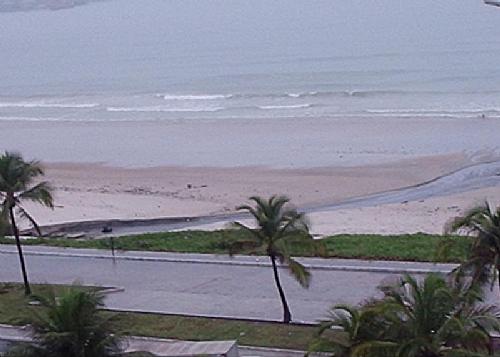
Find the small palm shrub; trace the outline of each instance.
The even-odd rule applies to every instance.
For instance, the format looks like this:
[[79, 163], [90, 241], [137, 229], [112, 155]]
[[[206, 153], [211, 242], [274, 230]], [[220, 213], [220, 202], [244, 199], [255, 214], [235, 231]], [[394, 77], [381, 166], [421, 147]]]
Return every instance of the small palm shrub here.
[[495, 307], [484, 305], [479, 290], [460, 282], [449, 282], [439, 275], [431, 274], [421, 281], [406, 275], [398, 284], [379, 287], [385, 296], [381, 299], [372, 301], [358, 308], [346, 306], [335, 306], [330, 312], [330, 318], [323, 323], [319, 331], [317, 340], [311, 346], [311, 351], [322, 349], [332, 350], [335, 357], [447, 357], [462, 356], [477, 357], [491, 355], [489, 332], [500, 330], [499, 314]]
[[[500, 269], [500, 206], [494, 209], [488, 202], [468, 210], [464, 215], [455, 218], [446, 224], [445, 232], [450, 233], [465, 233], [470, 237], [471, 243], [471, 247], [467, 258], [454, 272], [457, 277], [470, 276], [474, 284], [483, 285], [487, 283], [500, 285], [499, 275]], [[443, 242], [440, 248], [441, 255], [444, 255], [455, 243], [452, 238]]]
[[34, 296], [40, 307], [32, 310], [31, 319], [31, 324], [34, 330], [35, 344], [17, 347], [8, 353], [8, 357], [100, 357], [117, 356], [120, 352], [119, 340], [113, 333], [108, 319], [104, 318], [98, 311], [103, 305], [103, 295], [98, 292], [72, 287], [63, 292], [60, 296], [56, 296], [53, 290], [42, 296]]

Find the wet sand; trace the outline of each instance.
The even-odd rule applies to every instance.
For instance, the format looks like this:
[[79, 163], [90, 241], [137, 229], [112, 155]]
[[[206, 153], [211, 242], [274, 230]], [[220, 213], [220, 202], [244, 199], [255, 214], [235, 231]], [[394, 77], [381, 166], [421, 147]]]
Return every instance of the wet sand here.
[[19, 150], [27, 157], [37, 158], [47, 162], [103, 163], [114, 166], [129, 167], [179, 166], [184, 167], [224, 167], [228, 168], [254, 166], [273, 168], [304, 168], [372, 165], [398, 162], [402, 160], [461, 153], [469, 155], [488, 155], [499, 150], [497, 134], [500, 130], [500, 120], [489, 118], [408, 118], [404, 117], [372, 118], [284, 118], [250, 119], [128, 121], [0, 121], [0, 149]]

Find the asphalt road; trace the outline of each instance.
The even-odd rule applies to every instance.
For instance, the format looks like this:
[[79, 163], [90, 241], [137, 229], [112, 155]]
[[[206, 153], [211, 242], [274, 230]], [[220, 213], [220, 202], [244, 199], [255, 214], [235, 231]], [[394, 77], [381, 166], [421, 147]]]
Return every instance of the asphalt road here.
[[[133, 310], [194, 315], [235, 317], [274, 320], [281, 319], [281, 306], [274, 283], [272, 271], [265, 258], [245, 257], [230, 258], [222, 256], [162, 253], [144, 253], [132, 252], [120, 254], [115, 261], [108, 256], [110, 252], [40, 247], [26, 247], [26, 258], [31, 281], [39, 283], [68, 284], [76, 281], [84, 284], [124, 288], [123, 292], [111, 293], [105, 302], [110, 309]], [[357, 304], [368, 298], [377, 295], [377, 286], [383, 281], [395, 280], [405, 270], [421, 274], [429, 270], [449, 271], [452, 266], [415, 263], [371, 262], [337, 260], [303, 259], [304, 263], [312, 267], [313, 280], [309, 289], [302, 289], [285, 271], [281, 270], [284, 287], [295, 321], [314, 322], [325, 317], [328, 308], [337, 303]], [[0, 246], [0, 281], [21, 281], [18, 259], [13, 246]]]

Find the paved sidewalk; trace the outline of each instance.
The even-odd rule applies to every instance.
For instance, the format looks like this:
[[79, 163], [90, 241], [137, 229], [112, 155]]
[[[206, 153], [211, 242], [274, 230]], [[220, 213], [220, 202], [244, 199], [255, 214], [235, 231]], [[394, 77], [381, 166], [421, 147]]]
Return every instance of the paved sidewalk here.
[[[236, 257], [232, 259], [226, 256], [191, 254], [138, 252], [118, 253], [115, 262], [108, 251], [37, 247], [25, 247], [27, 265], [31, 281], [41, 283], [68, 284], [77, 281], [83, 284], [121, 287], [125, 291], [111, 294], [107, 297], [106, 304], [110, 309], [209, 316], [277, 320], [281, 320], [281, 307], [270, 268], [265, 257]], [[424, 273], [433, 270], [445, 272], [451, 270], [454, 265], [436, 265], [427, 263], [371, 262], [350, 260], [306, 258], [301, 260], [312, 268], [312, 283], [309, 289], [303, 289], [282, 269], [281, 274], [285, 291], [290, 303], [294, 321], [301, 322], [315, 322], [325, 317], [328, 308], [337, 303], [357, 304], [379, 294], [376, 288], [381, 282], [396, 281], [403, 271]], [[15, 246], [2, 245], [0, 249], [0, 281], [21, 281]]]
[[[243, 346], [237, 346], [235, 341], [197, 341], [197, 342], [145, 337], [128, 337], [124, 345], [127, 347], [127, 352], [140, 351], [159, 352], [159, 355], [164, 355], [169, 347], [176, 352], [175, 356], [191, 355], [196, 350], [204, 350], [203, 356], [215, 351], [233, 351], [237, 350], [240, 357], [303, 357], [306, 351], [280, 349], [267, 347]], [[0, 353], [12, 346], [11, 343], [28, 343], [32, 342], [32, 331], [27, 327], [23, 327], [0, 324]], [[311, 357], [325, 357], [330, 354], [318, 353], [312, 353]]]

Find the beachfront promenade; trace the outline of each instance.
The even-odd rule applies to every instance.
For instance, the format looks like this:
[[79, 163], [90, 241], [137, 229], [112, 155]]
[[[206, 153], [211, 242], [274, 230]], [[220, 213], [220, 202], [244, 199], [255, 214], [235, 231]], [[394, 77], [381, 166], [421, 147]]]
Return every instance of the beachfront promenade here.
[[[236, 257], [232, 259], [226, 256], [143, 252], [119, 252], [115, 261], [110, 257], [110, 252], [86, 249], [72, 249], [41, 247], [24, 247], [30, 279], [34, 283], [68, 284], [77, 281], [83, 284], [122, 288], [124, 290], [109, 295], [106, 302], [110, 309], [146, 311], [195, 315], [280, 320], [282, 311], [267, 258], [245, 257]], [[392, 281], [405, 272], [422, 275], [431, 271], [448, 272], [454, 265], [442, 264], [391, 262], [372, 262], [353, 260], [307, 258], [300, 260], [312, 268], [313, 281], [309, 289], [303, 289], [282, 270], [283, 284], [291, 306], [294, 321], [315, 322], [325, 316], [328, 308], [337, 303], [356, 304], [377, 294], [376, 286], [383, 281]], [[18, 258], [15, 246], [1, 245], [0, 250], [0, 281], [20, 281]]]

